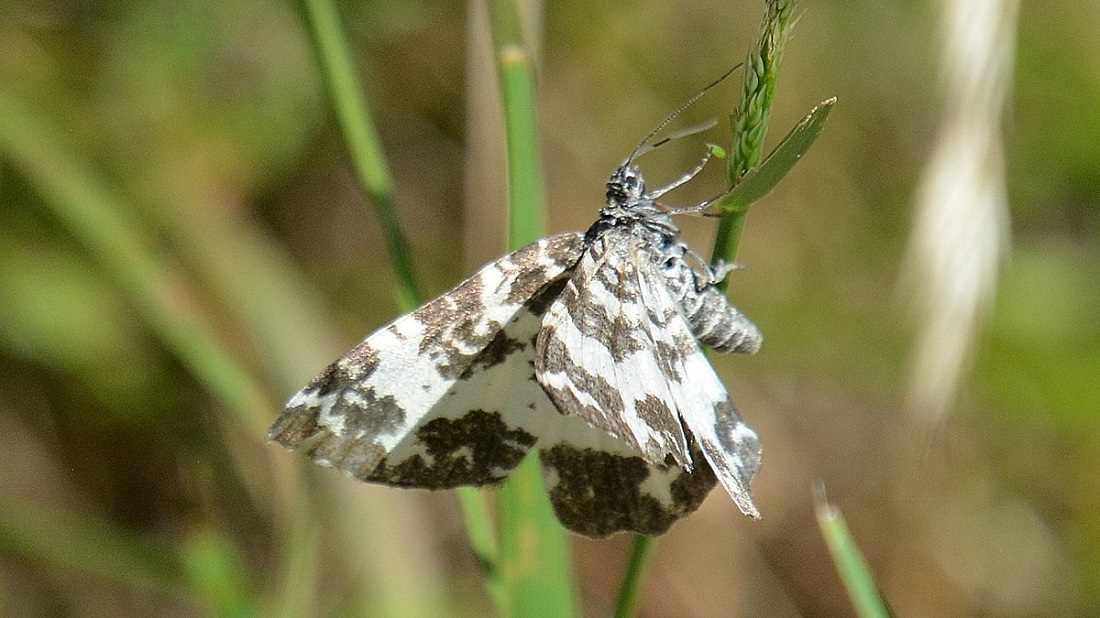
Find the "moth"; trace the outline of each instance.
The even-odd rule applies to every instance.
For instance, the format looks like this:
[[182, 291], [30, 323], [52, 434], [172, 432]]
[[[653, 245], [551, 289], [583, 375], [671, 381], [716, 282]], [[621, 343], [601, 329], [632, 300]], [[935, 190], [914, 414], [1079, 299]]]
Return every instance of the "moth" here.
[[729, 303], [717, 284], [733, 269], [725, 263], [711, 264], [686, 246], [671, 215], [703, 211], [711, 202], [680, 208], [665, 207], [656, 200], [696, 176], [708, 159], [669, 185], [649, 192], [634, 159], [669, 139], [654, 143], [655, 134], [722, 79], [696, 94], [645, 138], [610, 178], [599, 218], [586, 232], [549, 236], [497, 259], [443, 295], [374, 332], [290, 398], [268, 437], [290, 449], [301, 449], [319, 465], [335, 467], [360, 480], [400, 487], [438, 489], [502, 482], [533, 447], [537, 449], [553, 509], [565, 528], [593, 538], [625, 530], [655, 536], [698, 508], [717, 481], [745, 515], [759, 517], [749, 486], [762, 461], [760, 439], [742, 420], [699, 343], [721, 352], [755, 353], [763, 340], [757, 327]]

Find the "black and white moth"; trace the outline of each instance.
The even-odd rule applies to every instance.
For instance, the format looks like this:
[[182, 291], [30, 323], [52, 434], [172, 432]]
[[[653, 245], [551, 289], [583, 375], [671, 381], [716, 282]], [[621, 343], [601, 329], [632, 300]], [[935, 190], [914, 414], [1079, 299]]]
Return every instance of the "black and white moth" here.
[[634, 160], [668, 122], [715, 84], [693, 97], [649, 135], [612, 175], [598, 220], [584, 233], [565, 233], [545, 238], [495, 260], [450, 291], [370, 335], [289, 399], [268, 437], [290, 449], [303, 449], [318, 464], [339, 468], [357, 479], [400, 487], [437, 489], [498, 483], [537, 445], [552, 506], [565, 528], [593, 538], [624, 531], [658, 535], [698, 506], [718, 481], [744, 514], [759, 518], [749, 486], [760, 465], [761, 449], [757, 435], [741, 420], [724, 387], [699, 346], [700, 341], [721, 352], [755, 353], [763, 339], [755, 326], [728, 302], [716, 285], [732, 270], [726, 264], [711, 265], [687, 247], [670, 215], [703, 210], [709, 203], [671, 210], [655, 200], [691, 179], [706, 161], [667, 187], [648, 192]]

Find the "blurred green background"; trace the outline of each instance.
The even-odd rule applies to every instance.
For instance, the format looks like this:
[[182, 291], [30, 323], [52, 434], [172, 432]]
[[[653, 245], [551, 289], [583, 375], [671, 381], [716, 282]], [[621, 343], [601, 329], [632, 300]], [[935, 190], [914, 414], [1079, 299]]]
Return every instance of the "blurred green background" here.
[[[478, 615], [491, 609], [451, 493], [406, 492], [358, 484], [264, 442], [264, 433], [285, 398], [361, 337], [400, 312], [379, 226], [360, 193], [314, 63], [306, 27], [296, 4], [264, 1], [43, 2], [0, 2], [0, 613], [13, 616], [194, 615]], [[811, 485], [821, 480], [842, 510], [897, 615], [1100, 615], [1100, 99], [1100, 7], [1084, 0], [1023, 4], [1005, 131], [1012, 246], [968, 373], [948, 416], [929, 427], [916, 421], [905, 406], [917, 326], [898, 284], [914, 209], [914, 193], [941, 117], [939, 2], [805, 0], [782, 67], [771, 142], [829, 95], [840, 98], [823, 135], [786, 180], [751, 212], [731, 286], [731, 298], [764, 330], [766, 345], [756, 357], [715, 359], [734, 400], [765, 443], [765, 464], [754, 485], [763, 521], [747, 521], [721, 492], [660, 539], [642, 597], [643, 616], [850, 615], [851, 608], [814, 523]], [[425, 293], [437, 294], [504, 249], [499, 127], [473, 113], [497, 92], [477, 69], [485, 34], [464, 3], [365, 1], [338, 5], [395, 178], [399, 212]], [[585, 229], [601, 205], [606, 177], [653, 125], [693, 92], [745, 56], [763, 16], [762, 2], [562, 2], [543, 6], [539, 98], [551, 231]], [[603, 615], [611, 607], [630, 539], [573, 540], [580, 594], [586, 615]], [[699, 140], [689, 139], [643, 161], [651, 182], [672, 178], [699, 158]], [[728, 115], [738, 87], [732, 83], [692, 108], [683, 123]], [[685, 204], [714, 194], [723, 179], [713, 170], [673, 198]], [[684, 234], [705, 255], [714, 222], [688, 218]]]

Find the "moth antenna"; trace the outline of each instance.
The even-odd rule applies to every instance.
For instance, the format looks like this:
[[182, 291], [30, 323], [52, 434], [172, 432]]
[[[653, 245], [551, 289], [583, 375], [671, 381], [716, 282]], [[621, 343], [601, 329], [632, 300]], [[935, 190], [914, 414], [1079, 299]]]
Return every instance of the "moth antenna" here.
[[675, 131], [655, 142], [646, 145], [636, 150], [635, 157], [639, 157], [668, 143], [679, 139], [704, 132], [712, 128], [717, 125], [717, 119], [710, 119], [701, 123]]
[[[689, 107], [726, 79], [743, 64], [738, 63], [721, 76], [703, 88], [691, 97], [669, 115], [639, 143], [622, 165], [627, 166], [639, 155], [673, 139], [671, 136], [646, 149], [646, 146], [650, 140]], [[682, 137], [698, 131], [693, 131], [677, 137]]]

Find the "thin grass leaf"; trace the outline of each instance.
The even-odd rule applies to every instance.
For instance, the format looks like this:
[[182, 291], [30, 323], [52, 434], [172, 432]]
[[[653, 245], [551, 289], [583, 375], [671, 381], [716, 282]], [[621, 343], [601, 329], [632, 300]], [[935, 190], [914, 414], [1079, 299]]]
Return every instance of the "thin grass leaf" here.
[[515, 618], [568, 617], [577, 615], [577, 605], [572, 577], [569, 550], [565, 533], [553, 512], [541, 475], [541, 467], [537, 453], [533, 452], [517, 467], [498, 492], [501, 578], [506, 594], [507, 605], [504, 614]]
[[[390, 172], [367, 105], [361, 94], [362, 90], [336, 10], [330, 0], [303, 0], [319, 66], [339, 120], [361, 186], [375, 207], [375, 213], [386, 236], [386, 247], [395, 266], [399, 303], [402, 311], [410, 311], [424, 302], [419, 293], [407, 244], [396, 217]], [[497, 549], [494, 543], [491, 521], [487, 508], [477, 489], [459, 487], [456, 492], [460, 502], [471, 547], [485, 566], [486, 581], [491, 595], [499, 601], [501, 597], [497, 565]]]
[[487, 590], [497, 607], [503, 612], [508, 602], [508, 595], [501, 571], [501, 561], [498, 541], [494, 532], [484, 494], [481, 490], [469, 487], [460, 487], [455, 489], [463, 514], [469, 543], [482, 568], [482, 573]]
[[128, 214], [135, 210], [77, 154], [78, 149], [65, 138], [61, 129], [0, 93], [0, 154], [24, 174], [43, 196], [43, 202], [69, 231], [105, 268], [137, 308], [149, 326], [203, 385], [232, 413], [237, 422], [257, 433], [264, 432], [273, 401], [252, 374], [233, 357], [210, 316], [198, 301], [201, 296], [175, 262], [157, 253], [148, 233]]
[[30, 504], [7, 501], [0, 504], [0, 550], [21, 554], [46, 564], [54, 564], [84, 575], [90, 575], [137, 588], [180, 597], [190, 597], [195, 593], [189, 584], [182, 556], [171, 547], [120, 529], [85, 514], [69, 514], [54, 508], [44, 508]]
[[[574, 616], [577, 607], [566, 535], [553, 512], [543, 481], [536, 453], [532, 453], [514, 472], [499, 490], [500, 572], [507, 591], [507, 616]], [[542, 173], [539, 158], [533, 64], [522, 39], [517, 6], [509, 0], [494, 0], [490, 5], [490, 25], [501, 85], [508, 148], [509, 214], [509, 244], [513, 249], [531, 242], [545, 234], [545, 211]]]
[[862, 618], [888, 618], [892, 616], [874, 580], [873, 575], [854, 540], [840, 511], [827, 503], [823, 485], [818, 485], [815, 489], [815, 510], [819, 527], [857, 613]]
[[616, 600], [614, 618], [631, 618], [636, 615], [640, 600], [642, 580], [648, 563], [656, 544], [656, 537], [644, 535], [635, 535], [629, 560]]
[[351, 156], [353, 165], [362, 188], [375, 208], [375, 214], [386, 238], [387, 250], [394, 264], [400, 305], [403, 311], [410, 311], [421, 303], [408, 246], [397, 219], [392, 188], [393, 182], [371, 115], [362, 95], [363, 87], [357, 75], [336, 9], [329, 0], [303, 0], [310, 31], [316, 52], [316, 57]]
[[794, 127], [760, 165], [747, 171], [732, 191], [719, 200], [716, 205], [726, 211], [741, 212], [754, 202], [766, 196], [785, 176], [812, 145], [823, 130], [825, 122], [836, 101], [835, 97], [826, 100], [811, 109], [808, 115]]
[[253, 616], [257, 615], [254, 594], [247, 576], [248, 570], [243, 563], [239, 550], [224, 534], [213, 528], [198, 530], [190, 534], [183, 547], [183, 562], [191, 586], [209, 614], [230, 618]]
[[545, 234], [546, 222], [542, 172], [537, 136], [534, 75], [530, 60], [524, 49], [515, 45], [507, 45], [498, 49], [501, 87], [504, 104], [509, 177], [509, 247], [515, 249], [534, 241]]
[[318, 518], [311, 500], [311, 486], [306, 480], [305, 466], [288, 458], [272, 457], [270, 461], [273, 469], [272, 477], [279, 480], [275, 502], [278, 508], [275, 512], [277, 529], [279, 573], [270, 593], [263, 598], [267, 606], [263, 608], [262, 614], [282, 618], [303, 618], [317, 614], [317, 581], [321, 574], [321, 533], [315, 522]]

